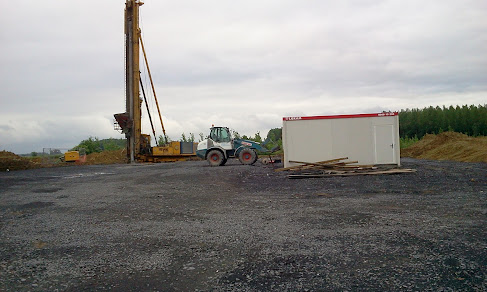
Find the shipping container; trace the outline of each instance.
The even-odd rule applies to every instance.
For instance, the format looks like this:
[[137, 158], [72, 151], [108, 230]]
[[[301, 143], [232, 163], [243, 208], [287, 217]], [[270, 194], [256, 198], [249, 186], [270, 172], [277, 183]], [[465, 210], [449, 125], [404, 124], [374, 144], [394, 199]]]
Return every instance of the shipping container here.
[[289, 117], [283, 117], [283, 134], [284, 167], [298, 165], [288, 161], [319, 162], [337, 158], [348, 157], [350, 161], [357, 161], [360, 165], [383, 164], [393, 164], [400, 165], [399, 121], [397, 112], [386, 112], [383, 113], [323, 116]]

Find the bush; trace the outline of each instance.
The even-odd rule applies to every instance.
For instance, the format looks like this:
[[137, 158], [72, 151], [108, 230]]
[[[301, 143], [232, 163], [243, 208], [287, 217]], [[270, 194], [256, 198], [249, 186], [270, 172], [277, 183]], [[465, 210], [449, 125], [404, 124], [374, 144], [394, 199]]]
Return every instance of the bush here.
[[417, 138], [419, 137], [415, 136], [411, 138], [407, 137], [403, 138], [400, 138], [400, 149], [408, 148], [409, 147], [420, 140]]

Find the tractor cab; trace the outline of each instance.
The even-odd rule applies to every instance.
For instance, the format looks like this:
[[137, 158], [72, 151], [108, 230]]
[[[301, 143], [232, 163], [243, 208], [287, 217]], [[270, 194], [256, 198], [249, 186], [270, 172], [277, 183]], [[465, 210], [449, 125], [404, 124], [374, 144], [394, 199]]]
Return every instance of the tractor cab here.
[[228, 128], [226, 127], [213, 127], [210, 129], [210, 133], [209, 138], [215, 142], [220, 143], [227, 142], [231, 142], [232, 139], [231, 134]]

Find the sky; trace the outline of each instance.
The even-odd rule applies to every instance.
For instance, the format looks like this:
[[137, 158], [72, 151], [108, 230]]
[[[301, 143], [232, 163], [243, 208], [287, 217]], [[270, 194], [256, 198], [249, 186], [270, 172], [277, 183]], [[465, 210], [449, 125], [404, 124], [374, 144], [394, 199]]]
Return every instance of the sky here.
[[[371, 113], [423, 107], [487, 103], [487, 0], [345, 0], [341, 1], [319, 0], [300, 1], [296, 0], [207, 0], [146, 0], [140, 10], [142, 35], [166, 131], [171, 140], [178, 140], [182, 133], [206, 136], [211, 125], [226, 126], [244, 135], [253, 135], [259, 131], [264, 138], [270, 129], [282, 127], [282, 117]], [[113, 126], [113, 114], [125, 111], [124, 35], [123, 24], [125, 1], [0, 0], [0, 145], [0, 149], [19, 153], [42, 152], [43, 148], [72, 148], [88, 137], [107, 138], [124, 138]], [[146, 111], [143, 105], [143, 132], [151, 133]], [[144, 87], [150, 87], [143, 68]], [[162, 135], [160, 124], [156, 123], [156, 135]], [[154, 115], [154, 104], [151, 100], [150, 105]]]

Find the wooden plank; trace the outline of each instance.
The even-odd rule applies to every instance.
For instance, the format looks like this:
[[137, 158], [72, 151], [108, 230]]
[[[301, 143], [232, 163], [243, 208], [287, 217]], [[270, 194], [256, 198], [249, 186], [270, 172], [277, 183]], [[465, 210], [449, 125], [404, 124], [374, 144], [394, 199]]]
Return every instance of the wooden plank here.
[[[358, 163], [358, 161], [350, 161], [348, 162], [340, 162], [332, 164], [334, 165], [344, 165], [344, 166], [349, 164]], [[352, 165], [355, 166], [357, 165]]]
[[341, 168], [365, 168], [363, 169], [368, 168], [372, 169], [376, 168], [374, 169], [378, 168], [374, 165], [343, 165], [345, 166], [341, 166]]
[[290, 160], [289, 162], [293, 163], [308, 164], [316, 165], [329, 164], [333, 162], [337, 162], [341, 160], [345, 160], [349, 158], [348, 157], [344, 157], [342, 158], [338, 158], [324, 161], [316, 162], [306, 162]]
[[325, 167], [333, 167], [335, 165], [344, 165], [346, 164], [342, 162], [336, 163], [326, 163], [314, 162], [310, 162], [292, 161], [288, 161], [294, 163], [298, 163], [306, 165], [320, 166]]
[[344, 160], [348, 159], [348, 157], [344, 157], [342, 158], [338, 158], [324, 161], [316, 162], [322, 164], [329, 163], [337, 161]]
[[[298, 169], [304, 166], [305, 165], [300, 165], [296, 166], [292, 166], [283, 168], [279, 168], [275, 170], [276, 172], [289, 170]], [[329, 163], [342, 160], [348, 159], [348, 157], [342, 157], [344, 158], [339, 158], [328, 160], [317, 162], [317, 164], [322, 164]], [[309, 163], [301, 162], [290, 161], [288, 162], [295, 163], [305, 164], [309, 165]]]
[[[343, 168], [348, 165], [342, 162], [336, 163], [331, 163], [325, 164], [317, 163], [297, 162], [295, 163], [301, 163], [305, 164], [305, 165], [299, 168], [295, 168], [292, 170], [299, 170], [311, 168], [316, 169], [332, 169]], [[348, 166], [348, 168], [351, 168], [355, 169], [359, 167], [352, 166]], [[348, 162], [351, 163], [358, 163], [355, 161], [351, 161], [353, 162]]]
[[350, 172], [330, 174], [310, 174], [304, 175], [300, 174], [294, 175], [288, 175], [288, 178], [294, 179], [305, 178], [317, 178], [335, 176], [347, 176], [368, 175], [390, 174], [409, 173], [413, 173], [417, 171], [413, 169], [389, 169], [391, 170], [379, 171], [357, 172]]
[[[340, 162], [343, 163], [345, 165], [358, 163], [358, 161], [349, 161], [345, 162]], [[357, 165], [352, 165], [355, 166]]]

